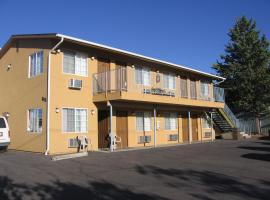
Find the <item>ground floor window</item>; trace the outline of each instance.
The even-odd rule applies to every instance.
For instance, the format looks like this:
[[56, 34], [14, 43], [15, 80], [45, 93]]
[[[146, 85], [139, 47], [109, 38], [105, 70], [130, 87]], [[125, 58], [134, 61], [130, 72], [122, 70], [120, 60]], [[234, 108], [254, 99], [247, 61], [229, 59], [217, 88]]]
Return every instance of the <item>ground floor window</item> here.
[[67, 132], [67, 133], [71, 132], [82, 133], [86, 133], [87, 131], [87, 126], [88, 122], [87, 115], [87, 109], [75, 108], [63, 108], [62, 113], [63, 132]]
[[176, 130], [177, 128], [177, 113], [173, 112], [166, 112], [168, 113], [164, 113], [165, 121], [165, 130]]
[[136, 130], [139, 131], [151, 131], [151, 112], [136, 112]]
[[27, 118], [28, 124], [27, 131], [29, 132], [38, 133], [42, 132], [42, 109], [38, 109], [40, 108], [36, 109], [29, 109], [28, 112], [28, 120]]
[[203, 128], [211, 128], [211, 119], [210, 121], [209, 117], [203, 117], [202, 120], [202, 124]]

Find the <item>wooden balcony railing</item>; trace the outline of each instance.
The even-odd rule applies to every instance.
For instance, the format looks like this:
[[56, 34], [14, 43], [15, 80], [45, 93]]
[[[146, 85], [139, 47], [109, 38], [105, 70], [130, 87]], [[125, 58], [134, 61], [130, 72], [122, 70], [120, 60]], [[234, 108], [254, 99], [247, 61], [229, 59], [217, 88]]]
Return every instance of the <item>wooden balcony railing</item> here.
[[173, 97], [200, 100], [222, 102], [224, 102], [224, 89], [222, 88], [214, 87], [209, 84], [206, 94], [203, 94], [200, 89], [200, 82], [178, 77], [173, 77], [175, 78], [173, 86], [174, 87], [166, 88], [164, 82], [161, 77], [157, 78], [157, 77], [150, 76], [150, 82], [148, 79], [147, 84], [136, 84], [136, 77], [135, 68], [129, 69], [125, 67], [116, 69], [100, 73], [93, 74], [93, 95], [123, 91], [127, 92], [134, 93], [149, 95], [153, 95]]

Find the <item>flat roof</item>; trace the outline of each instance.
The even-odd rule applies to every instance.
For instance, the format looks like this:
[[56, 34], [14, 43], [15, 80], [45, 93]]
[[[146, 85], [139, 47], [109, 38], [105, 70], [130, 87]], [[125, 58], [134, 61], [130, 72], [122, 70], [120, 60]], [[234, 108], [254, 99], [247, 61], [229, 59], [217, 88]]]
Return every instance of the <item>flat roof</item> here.
[[21, 38], [44, 38], [42, 37], [51, 38], [59, 38], [59, 39], [63, 38], [67, 40], [71, 41], [88, 45], [94, 47], [101, 48], [106, 50], [113, 51], [119, 53], [146, 60], [166, 65], [170, 67], [181, 69], [187, 71], [188, 71], [210, 77], [215, 79], [226, 80], [224, 79], [226, 78], [209, 73], [208, 73], [198, 70], [192, 69], [192, 68], [177, 64], [162, 60], [151, 57], [146, 56], [132, 52], [116, 48], [101, 44], [73, 37], [62, 34], [56, 33], [47, 33], [43, 34], [30, 34], [12, 35], [10, 38], [0, 51], [0, 58], [3, 51], [4, 51], [6, 46], [10, 43], [12, 39]]

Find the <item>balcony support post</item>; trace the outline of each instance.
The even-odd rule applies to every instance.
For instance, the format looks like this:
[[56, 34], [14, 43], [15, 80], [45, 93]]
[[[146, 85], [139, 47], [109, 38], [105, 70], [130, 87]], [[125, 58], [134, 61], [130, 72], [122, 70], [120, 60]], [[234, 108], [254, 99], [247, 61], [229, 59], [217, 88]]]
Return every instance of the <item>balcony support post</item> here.
[[189, 143], [192, 143], [192, 128], [191, 115], [189, 110], [188, 112], [188, 127], [189, 139]]
[[157, 128], [156, 113], [156, 106], [154, 106], [154, 147], [156, 147], [157, 143], [156, 145], [157, 141], [157, 134], [156, 136], [157, 132]]
[[213, 119], [212, 112], [210, 112], [211, 126], [211, 140], [214, 141], [214, 137], [213, 126]]
[[107, 105], [109, 106], [110, 112], [110, 134], [109, 132], [110, 140], [110, 150], [111, 152], [114, 151], [114, 141], [115, 137], [113, 133], [113, 108], [110, 102], [108, 102]]

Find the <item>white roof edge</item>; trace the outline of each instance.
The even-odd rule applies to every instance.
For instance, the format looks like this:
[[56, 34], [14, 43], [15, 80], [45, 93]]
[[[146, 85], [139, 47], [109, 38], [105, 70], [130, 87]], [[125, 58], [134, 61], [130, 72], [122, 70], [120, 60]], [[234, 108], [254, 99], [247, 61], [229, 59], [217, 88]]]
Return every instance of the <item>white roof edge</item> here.
[[226, 78], [208, 73], [197, 70], [187, 67], [173, 63], [157, 59], [139, 54], [124, 50], [108, 46], [85, 40], [69, 36], [61, 34], [56, 34], [57, 37], [65, 38], [71, 40], [84, 43], [95, 46], [119, 52], [145, 59], [157, 62], [164, 64], [173, 66], [181, 68], [185, 70], [191, 71], [197, 73], [215, 78], [223, 80], [227, 79]]

